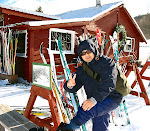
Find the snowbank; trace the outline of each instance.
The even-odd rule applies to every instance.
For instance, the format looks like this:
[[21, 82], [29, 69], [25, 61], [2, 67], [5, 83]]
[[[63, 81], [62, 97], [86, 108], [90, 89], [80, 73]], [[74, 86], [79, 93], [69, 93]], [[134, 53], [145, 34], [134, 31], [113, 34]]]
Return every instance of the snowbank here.
[[150, 60], [149, 56], [150, 58], [150, 40], [147, 40], [147, 43], [149, 44], [141, 43], [140, 42], [139, 55], [139, 60], [142, 61], [142, 65], [144, 65], [144, 64], [149, 57], [149, 61]]

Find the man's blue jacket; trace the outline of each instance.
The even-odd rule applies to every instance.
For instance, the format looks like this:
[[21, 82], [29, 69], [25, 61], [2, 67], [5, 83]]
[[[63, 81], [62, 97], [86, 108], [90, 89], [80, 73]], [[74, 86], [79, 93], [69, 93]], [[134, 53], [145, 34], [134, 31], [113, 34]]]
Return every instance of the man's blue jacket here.
[[115, 64], [114, 60], [110, 58], [105, 56], [100, 56], [98, 60], [95, 60], [95, 58], [89, 63], [87, 63], [92, 70], [100, 74], [102, 82], [98, 82], [98, 81], [91, 77], [83, 70], [82, 66], [79, 66], [76, 73], [77, 75], [75, 80], [76, 84], [72, 89], [71, 87], [71, 89], [67, 87], [67, 81], [64, 86], [64, 87], [66, 91], [71, 92], [73, 93], [77, 91], [84, 85], [85, 90], [88, 99], [93, 98], [98, 102], [100, 102], [104, 100], [107, 97], [111, 98], [113, 100], [119, 105], [121, 101], [123, 96], [115, 90], [116, 86], [117, 76], [117, 68], [115, 65]]

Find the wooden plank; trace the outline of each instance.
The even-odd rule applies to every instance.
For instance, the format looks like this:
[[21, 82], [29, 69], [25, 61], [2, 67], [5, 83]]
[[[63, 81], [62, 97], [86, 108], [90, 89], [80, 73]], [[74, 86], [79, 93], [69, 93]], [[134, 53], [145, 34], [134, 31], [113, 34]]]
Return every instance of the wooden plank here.
[[0, 107], [0, 124], [9, 131], [27, 131], [32, 128], [37, 127], [38, 127], [37, 125], [33, 123], [22, 115], [20, 114], [16, 111], [12, 109], [7, 105], [1, 104]]

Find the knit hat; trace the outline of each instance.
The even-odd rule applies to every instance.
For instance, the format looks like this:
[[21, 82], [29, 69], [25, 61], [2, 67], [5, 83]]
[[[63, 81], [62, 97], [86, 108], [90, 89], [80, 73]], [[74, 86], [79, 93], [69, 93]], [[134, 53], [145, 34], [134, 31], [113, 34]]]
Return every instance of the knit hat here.
[[89, 50], [93, 52], [96, 57], [97, 53], [96, 47], [92, 40], [88, 39], [89, 40], [85, 40], [80, 43], [78, 47], [78, 54], [80, 57], [80, 53], [84, 50]]

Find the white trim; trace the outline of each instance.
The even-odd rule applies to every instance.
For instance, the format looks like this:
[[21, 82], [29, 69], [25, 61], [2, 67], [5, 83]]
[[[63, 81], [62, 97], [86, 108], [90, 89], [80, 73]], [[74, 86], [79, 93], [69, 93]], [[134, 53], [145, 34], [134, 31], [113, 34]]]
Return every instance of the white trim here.
[[[127, 37], [126, 38], [126, 43], [124, 47], [124, 52], [134, 53], [135, 45], [135, 38]], [[128, 45], [127, 41], [130, 40], [130, 43]], [[127, 46], [131, 46], [130, 50], [129, 47], [127, 50]]]
[[0, 28], [7, 28], [14, 27], [20, 25], [28, 25], [29, 22], [20, 22], [22, 23], [8, 24], [10, 25], [0, 26]]
[[32, 21], [28, 22], [28, 25], [31, 26], [35, 26], [48, 25], [54, 24], [67, 23], [76, 22], [89, 21], [93, 19], [89, 18], [75, 18], [73, 19], [64, 19], [56, 20], [52, 20], [38, 21]]

